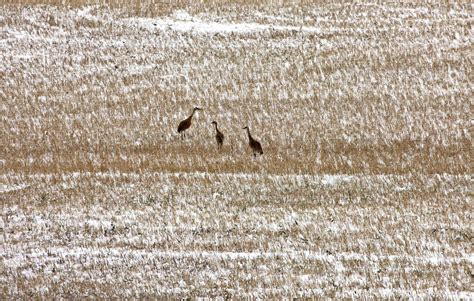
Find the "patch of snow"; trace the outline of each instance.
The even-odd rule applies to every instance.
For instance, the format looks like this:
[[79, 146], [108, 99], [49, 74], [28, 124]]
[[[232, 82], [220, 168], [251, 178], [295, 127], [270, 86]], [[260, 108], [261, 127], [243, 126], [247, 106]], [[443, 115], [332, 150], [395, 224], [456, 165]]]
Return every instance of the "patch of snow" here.
[[333, 186], [338, 184], [338, 183], [351, 181], [351, 180], [355, 178], [355, 177], [347, 175], [324, 175], [322, 179], [322, 183], [325, 185]]
[[11, 191], [21, 190], [29, 186], [25, 184], [17, 185], [10, 185], [0, 184], [0, 193], [13, 192]]
[[176, 20], [185, 21], [193, 21], [193, 17], [186, 12], [187, 11], [181, 10], [176, 10], [173, 14], [173, 15]]
[[196, 18], [192, 18], [182, 12], [176, 16], [176, 19], [167, 18], [163, 19], [141, 18], [128, 18], [122, 20], [123, 24], [129, 26], [135, 26], [152, 31], [159, 30], [168, 30], [184, 32], [211, 33], [248, 33], [266, 31], [288, 31], [312, 33], [319, 33], [323, 32], [317, 27], [301, 26], [302, 27], [292, 26], [273, 25], [254, 23], [229, 23], [205, 22]]

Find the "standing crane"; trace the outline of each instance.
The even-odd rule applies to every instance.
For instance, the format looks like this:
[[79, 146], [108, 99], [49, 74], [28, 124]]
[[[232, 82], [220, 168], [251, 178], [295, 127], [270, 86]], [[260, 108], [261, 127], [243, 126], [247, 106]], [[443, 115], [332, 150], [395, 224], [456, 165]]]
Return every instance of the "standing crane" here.
[[224, 135], [218, 130], [217, 123], [216, 121], [212, 121], [212, 123], [210, 123], [215, 125], [216, 134], [215, 136], [218, 146], [219, 149], [222, 148], [223, 143], [224, 139]]
[[251, 148], [253, 152], [254, 157], [256, 157], [257, 153], [261, 155], [263, 155], [263, 150], [261, 144], [251, 136], [248, 126], [242, 128], [247, 130], [247, 132], [249, 140], [249, 145]]
[[196, 106], [193, 110], [191, 115], [187, 118], [179, 123], [178, 128], [178, 133], [181, 133], [181, 139], [184, 139], [185, 135], [185, 131], [190, 127], [192, 123], [192, 119], [195, 112], [198, 111], [203, 110], [201, 109], [197, 107]]

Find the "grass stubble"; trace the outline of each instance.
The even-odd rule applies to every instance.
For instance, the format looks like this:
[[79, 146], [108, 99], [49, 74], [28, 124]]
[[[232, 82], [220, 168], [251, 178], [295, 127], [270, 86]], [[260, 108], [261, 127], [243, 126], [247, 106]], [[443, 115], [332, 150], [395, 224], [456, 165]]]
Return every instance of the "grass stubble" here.
[[[244, 1], [238, 5], [155, 6], [148, 10], [142, 5], [75, 7], [3, 4], [0, 15], [1, 41], [0, 91], [3, 129], [1, 138], [2, 260], [0, 281], [3, 297], [56, 296], [134, 297], [155, 296], [273, 297], [277, 296], [343, 298], [421, 297], [472, 298], [472, 196], [471, 185], [472, 29], [471, 12], [460, 7], [445, 10], [429, 6], [324, 4], [285, 6], [264, 6]], [[273, 29], [244, 32], [218, 32], [183, 31], [152, 24], [161, 18], [180, 21], [271, 24]], [[175, 127], [197, 105], [202, 106], [185, 142], [180, 141]], [[264, 157], [252, 161], [243, 126], [247, 125], [264, 146]], [[223, 151], [217, 151], [210, 121], [217, 120], [227, 139]]]

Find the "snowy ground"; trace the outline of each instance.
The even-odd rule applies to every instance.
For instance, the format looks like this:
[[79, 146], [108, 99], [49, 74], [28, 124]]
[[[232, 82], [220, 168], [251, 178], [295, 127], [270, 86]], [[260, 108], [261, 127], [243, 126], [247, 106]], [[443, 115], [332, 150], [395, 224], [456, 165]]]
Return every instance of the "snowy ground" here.
[[[472, 207], [471, 120], [472, 74], [472, 14], [459, 6], [446, 10], [434, 7], [362, 5], [303, 6], [299, 7], [198, 6], [158, 10], [157, 16], [142, 15], [131, 7], [110, 10], [99, 6], [74, 8], [5, 6], [0, 9], [0, 107], [5, 130], [0, 137], [0, 189], [1, 211], [0, 282], [2, 299], [42, 297], [119, 297], [218, 297], [251, 298], [306, 297], [373, 299], [390, 298], [474, 298], [472, 279], [474, 272]], [[185, 141], [180, 141], [175, 128], [195, 104], [203, 107]], [[250, 125], [252, 132], [263, 144], [265, 156], [252, 160], [242, 126]], [[217, 120], [226, 136], [223, 150], [217, 152], [210, 121]]]
[[[28, 296], [37, 294], [70, 296], [222, 296], [263, 297], [278, 296], [369, 297], [472, 298], [471, 281], [474, 258], [471, 252], [473, 233], [469, 192], [472, 177], [466, 176], [281, 176], [246, 174], [162, 174], [77, 174], [16, 176], [11, 174], [1, 179], [12, 189], [2, 195], [8, 199], [3, 211], [3, 261], [1, 281], [6, 295]], [[21, 187], [12, 182], [27, 184]]]

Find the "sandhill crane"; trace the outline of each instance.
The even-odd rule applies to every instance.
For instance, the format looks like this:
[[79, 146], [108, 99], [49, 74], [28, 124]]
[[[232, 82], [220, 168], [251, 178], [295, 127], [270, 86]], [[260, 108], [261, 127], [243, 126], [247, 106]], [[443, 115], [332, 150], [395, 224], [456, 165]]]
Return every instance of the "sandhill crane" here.
[[216, 134], [215, 136], [218, 146], [219, 149], [222, 148], [223, 143], [224, 139], [224, 135], [219, 131], [217, 127], [217, 123], [216, 121], [212, 121], [212, 123], [210, 123], [215, 125]]
[[192, 118], [195, 112], [202, 109], [195, 107], [193, 110], [192, 114], [187, 118], [179, 123], [178, 128], [178, 133], [181, 133], [181, 139], [184, 139], [185, 135], [185, 131], [191, 126], [192, 122]]
[[249, 140], [249, 145], [251, 148], [253, 152], [254, 157], [256, 157], [257, 152], [258, 154], [263, 155], [263, 150], [261, 144], [251, 136], [248, 126], [242, 128], [247, 130], [247, 132]]

